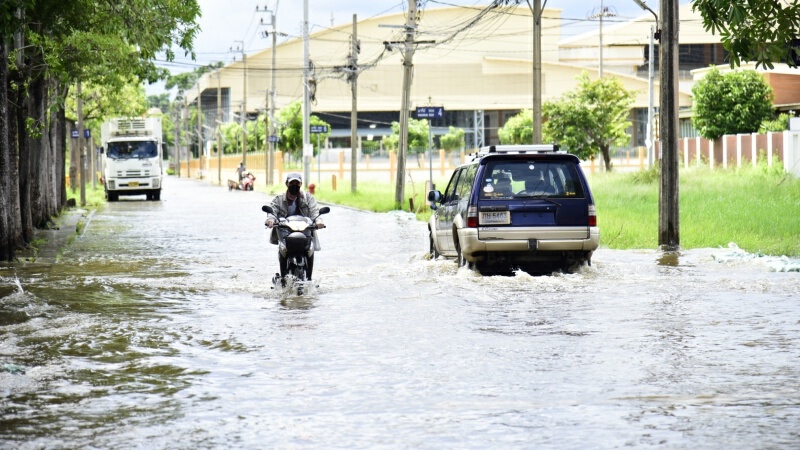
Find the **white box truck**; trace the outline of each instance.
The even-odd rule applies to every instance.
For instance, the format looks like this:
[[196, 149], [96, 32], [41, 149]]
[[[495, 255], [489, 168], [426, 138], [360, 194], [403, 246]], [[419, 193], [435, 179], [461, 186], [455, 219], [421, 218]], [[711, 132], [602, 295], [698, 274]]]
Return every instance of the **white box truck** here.
[[160, 116], [146, 118], [114, 118], [101, 125], [101, 157], [102, 179], [107, 199], [110, 203], [119, 200], [119, 196], [146, 195], [148, 200], [160, 201], [163, 171], [162, 125]]

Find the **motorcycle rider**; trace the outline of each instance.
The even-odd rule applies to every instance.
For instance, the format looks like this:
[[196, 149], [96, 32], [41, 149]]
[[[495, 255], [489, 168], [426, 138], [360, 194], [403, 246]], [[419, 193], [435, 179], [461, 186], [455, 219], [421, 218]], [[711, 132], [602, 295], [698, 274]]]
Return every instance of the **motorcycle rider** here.
[[[317, 218], [316, 223], [316, 229], [325, 228], [325, 225], [319, 216], [319, 207], [316, 200], [310, 193], [301, 191], [302, 183], [302, 177], [300, 173], [293, 172], [287, 174], [285, 181], [287, 188], [285, 192], [277, 195], [271, 202], [271, 206], [276, 215], [269, 214], [264, 224], [272, 230], [270, 241], [273, 245], [278, 243], [277, 229], [273, 228], [276, 222], [278, 217], [286, 217], [294, 215], [301, 215], [312, 219]], [[278, 251], [281, 277], [285, 277], [287, 263], [286, 259]], [[308, 258], [307, 267], [307, 280], [311, 280], [313, 268], [314, 255]]]
[[242, 182], [245, 175], [247, 169], [246, 168], [243, 161], [241, 161], [236, 171], [238, 176], [239, 188], [242, 189], [243, 187]]

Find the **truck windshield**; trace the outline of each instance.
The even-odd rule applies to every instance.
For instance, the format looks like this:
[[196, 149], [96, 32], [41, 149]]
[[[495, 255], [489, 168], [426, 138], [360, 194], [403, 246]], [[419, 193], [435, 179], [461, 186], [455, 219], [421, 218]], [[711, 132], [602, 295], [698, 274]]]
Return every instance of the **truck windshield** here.
[[158, 155], [156, 142], [152, 141], [125, 141], [121, 142], [112, 142], [108, 144], [107, 156], [112, 159], [147, 158], [157, 157]]

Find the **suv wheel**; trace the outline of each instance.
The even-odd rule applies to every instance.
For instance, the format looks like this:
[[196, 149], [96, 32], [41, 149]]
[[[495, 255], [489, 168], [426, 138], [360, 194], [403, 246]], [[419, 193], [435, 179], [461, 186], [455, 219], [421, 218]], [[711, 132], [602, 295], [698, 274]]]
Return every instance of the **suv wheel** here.
[[432, 231], [431, 233], [429, 229], [429, 252], [431, 259], [435, 259], [439, 257], [441, 255], [440, 254], [436, 248], [432, 235]]
[[462, 267], [468, 267], [466, 268], [471, 269], [473, 268], [471, 263], [465, 258], [461, 251], [460, 246], [456, 241], [457, 259], [457, 263], [459, 268]]

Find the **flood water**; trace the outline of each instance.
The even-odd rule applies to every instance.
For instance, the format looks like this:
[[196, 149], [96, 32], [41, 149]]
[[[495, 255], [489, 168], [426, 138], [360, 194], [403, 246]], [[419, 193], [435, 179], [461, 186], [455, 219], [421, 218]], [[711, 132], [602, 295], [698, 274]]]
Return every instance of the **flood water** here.
[[729, 249], [692, 250], [665, 257], [657, 251], [597, 251], [592, 266], [572, 275], [483, 277], [447, 260], [428, 260], [426, 225], [401, 214], [372, 214], [332, 205], [315, 265], [316, 287], [302, 297], [271, 289], [270, 278], [277, 268], [276, 247], [269, 245], [260, 207], [270, 199], [265, 193], [237, 192], [191, 180], [168, 178], [160, 203], [127, 197], [97, 212], [56, 264], [17, 263], [3, 266], [0, 279], [0, 448], [455, 448], [459, 449], [660, 447], [665, 448], [797, 448], [800, 443], [800, 273], [775, 271], [775, 259], [742, 256]]

